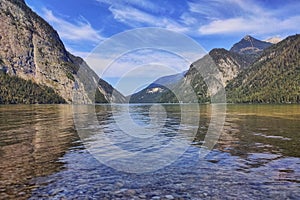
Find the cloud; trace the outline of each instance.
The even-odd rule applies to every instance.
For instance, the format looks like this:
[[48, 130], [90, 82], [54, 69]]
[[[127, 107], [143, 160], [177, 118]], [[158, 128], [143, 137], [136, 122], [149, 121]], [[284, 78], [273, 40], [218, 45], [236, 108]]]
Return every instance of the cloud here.
[[[195, 37], [200, 37], [204, 35], [208, 35], [225, 34], [229, 35], [236, 34], [277, 34], [283, 31], [297, 31], [296, 28], [299, 24], [298, 15], [294, 13], [294, 17], [287, 14], [283, 15], [279, 10], [287, 10], [286, 6], [283, 6], [279, 9], [270, 8], [268, 5], [254, 1], [232, 0], [214, 0], [210, 1], [200, 0], [195, 1], [191, 0], [182, 3], [182, 6], [186, 4], [186, 8], [177, 8], [175, 15], [168, 12], [164, 12], [159, 4], [155, 4], [149, 1], [144, 1], [141, 4], [140, 1], [134, 0], [121, 1], [97, 0], [99, 2], [109, 5], [109, 9], [114, 19], [133, 28], [143, 27], [147, 26], [164, 28], [189, 35]], [[170, 10], [174, 10], [175, 6], [169, 4]]]
[[264, 18], [257, 16], [258, 17], [250, 18], [240, 17], [221, 20], [215, 20], [208, 24], [204, 25], [199, 28], [199, 33], [203, 35], [218, 34], [230, 34], [238, 33], [261, 34], [273, 34], [285, 31], [299, 31], [298, 27], [300, 26], [300, 16], [291, 17], [286, 19], [271, 18]]
[[106, 4], [110, 6], [118, 6], [127, 7], [125, 6], [135, 7], [146, 10], [154, 12], [158, 12], [166, 9], [164, 9], [156, 4], [155, 4], [148, 0], [142, 0], [144, 1], [136, 0], [125, 0], [127, 1], [121, 0], [113, 0], [115, 1], [107, 0], [96, 0], [97, 2]]
[[[162, 50], [154, 49], [141, 49], [121, 55], [113, 55], [107, 56], [97, 53], [93, 53], [86, 57], [87, 63], [96, 71], [98, 75], [103, 76], [103, 78], [121, 77], [125, 75], [130, 77], [135, 76], [138, 78], [142, 78], [153, 77], [153, 73], [141, 73], [138, 75], [135, 73], [128, 74], [128, 72], [133, 71], [137, 72], [137, 71], [141, 72], [141, 70], [135, 70], [138, 68], [143, 68], [144, 72], [148, 70], [151, 71], [152, 68], [148, 66], [159, 66], [172, 69], [176, 73], [182, 72], [187, 69], [190, 64], [189, 62], [180, 57], [180, 55], [176, 55]], [[163, 74], [157, 75], [156, 73], [155, 78], [157, 78], [167, 74]], [[111, 60], [112, 57], [117, 57], [117, 59]]]
[[230, 0], [226, 0], [222, 1], [216, 0], [211, 2], [215, 3], [210, 5], [202, 3], [189, 3], [189, 9], [191, 13], [201, 14], [209, 19], [206, 23], [201, 25], [198, 28], [198, 32], [201, 35], [224, 34], [249, 33], [247, 34], [274, 34], [279, 33], [285, 31], [298, 31], [298, 27], [300, 26], [300, 15], [288, 16], [290, 15], [283, 15], [277, 10], [272, 10], [257, 3], [252, 1]]
[[165, 52], [160, 50], [152, 49], [142, 49], [131, 52], [119, 56], [117, 55], [110, 55], [113, 57], [119, 57], [113, 61], [107, 57], [103, 56], [103, 54], [96, 53], [89, 55], [86, 59], [87, 63], [92, 67], [99, 76], [101, 78], [109, 81], [113, 80], [113, 86], [115, 87], [124, 94], [127, 95], [134, 93], [138, 88], [144, 87], [152, 82], [157, 79], [163, 76], [175, 74], [180, 73], [186, 70], [190, 64], [190, 63], [178, 56], [171, 53]]
[[[100, 75], [104, 73], [110, 77], [119, 77], [121, 76], [133, 67], [150, 64], [162, 64], [173, 67], [175, 69], [179, 72], [186, 70], [191, 63], [203, 56], [206, 52], [199, 44], [190, 38], [184, 35], [176, 33], [159, 28], [141, 28], [121, 33], [123, 34], [118, 34], [105, 41], [93, 51], [91, 55], [86, 58], [87, 61], [92, 68]], [[116, 67], [110, 68], [109, 65], [113, 62]], [[150, 73], [145, 73], [146, 77]]]
[[137, 9], [131, 7], [127, 7], [111, 6], [109, 9], [113, 15], [116, 20], [120, 21], [132, 26], [135, 26], [142, 23], [153, 24], [157, 22], [157, 19], [151, 15], [143, 12]]
[[194, 17], [192, 16], [188, 13], [183, 13], [180, 17], [181, 22], [185, 24], [186, 25], [190, 26], [194, 25], [199, 21]]
[[115, 19], [128, 25], [132, 27], [140, 27], [145, 25], [150, 26], [152, 26], [164, 28], [178, 32], [184, 32], [188, 31], [188, 28], [181, 25], [177, 22], [169, 18], [162, 16], [157, 16], [147, 13], [135, 8], [131, 7], [115, 6], [110, 6], [109, 9], [113, 15]]
[[45, 8], [43, 10], [43, 18], [51, 24], [58, 32], [62, 39], [69, 41], [85, 41], [97, 43], [104, 39], [97, 30], [93, 29], [93, 28], [89, 22], [83, 18], [73, 23], [58, 17], [54, 15], [52, 11]]
[[169, 14], [164, 7], [160, 6], [149, 1], [140, 1], [136, 0], [120, 1], [96, 0], [100, 3], [104, 3], [109, 5], [109, 10], [112, 14], [114, 19], [129, 26], [133, 28], [149, 26], [154, 27], [159, 27], [164, 28], [178, 32], [188, 32], [188, 27], [186, 27], [170, 17], [166, 16]]
[[68, 45], [65, 45], [65, 48], [74, 55], [77, 56], [78, 56], [84, 59], [90, 55], [92, 53], [87, 51], [82, 51], [75, 49], [72, 47]]
[[219, 20], [215, 20], [208, 24], [209, 25], [204, 25], [199, 28], [199, 29], [200, 34], [220, 34], [240, 32], [253, 32], [254, 30], [258, 30], [262, 31], [264, 29], [260, 29], [255, 21], [242, 18], [233, 18], [231, 19]]

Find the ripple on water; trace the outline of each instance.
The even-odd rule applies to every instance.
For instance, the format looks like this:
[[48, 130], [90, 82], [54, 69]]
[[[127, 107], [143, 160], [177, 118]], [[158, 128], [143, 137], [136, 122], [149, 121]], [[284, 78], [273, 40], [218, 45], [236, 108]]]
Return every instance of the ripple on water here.
[[[203, 139], [203, 134], [207, 129], [209, 122], [209, 110], [201, 109], [202, 120], [199, 126], [199, 132], [196, 138], [189, 141], [191, 145], [179, 159], [164, 168], [151, 172], [141, 174], [125, 173], [109, 167], [96, 160], [84, 147], [75, 132], [72, 117], [72, 112], [68, 106], [42, 106], [0, 108], [0, 129], [1, 133], [0, 142], [0, 199], [86, 199], [194, 199], [300, 199], [300, 175], [299, 134], [300, 126], [297, 109], [293, 107], [284, 109], [284, 112], [295, 113], [295, 115], [289, 114], [287, 119], [280, 111], [283, 107], [261, 107], [262, 111], [256, 106], [229, 106], [228, 113], [230, 119], [226, 123], [220, 139], [214, 149], [204, 159], [199, 159], [199, 152]], [[150, 148], [154, 145], [143, 146], [136, 140], [134, 145], [130, 145], [130, 141], [120, 140], [122, 136], [112, 124], [106, 124], [114, 122], [109, 120], [102, 124], [118, 145], [132, 151]], [[99, 116], [104, 120], [110, 115], [106, 109], [99, 109]], [[274, 113], [279, 113], [280, 117], [272, 117]], [[93, 138], [89, 138], [88, 142], [94, 142]], [[266, 116], [269, 110], [272, 115]], [[172, 126], [165, 128], [170, 131]], [[134, 117], [138, 119], [139, 114]], [[252, 133], [263, 133], [258, 135]], [[242, 115], [237, 115], [238, 111]], [[105, 148], [100, 150], [105, 152]]]

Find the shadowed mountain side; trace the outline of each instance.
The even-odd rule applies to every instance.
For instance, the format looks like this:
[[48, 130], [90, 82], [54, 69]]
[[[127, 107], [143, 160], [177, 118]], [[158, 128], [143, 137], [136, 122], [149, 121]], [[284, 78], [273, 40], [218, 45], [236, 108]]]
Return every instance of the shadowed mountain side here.
[[[35, 84], [53, 89], [53, 96], [59, 96], [64, 99], [67, 103], [72, 103], [75, 90], [76, 103], [89, 103], [98, 102], [102, 103], [111, 102], [124, 102], [125, 98], [110, 85], [98, 77], [81, 58], [73, 56], [65, 48], [56, 31], [44, 20], [35, 13], [21, 0], [6, 0], [0, 2], [0, 70], [1, 71], [11, 77], [15, 76], [22, 79], [31, 81]], [[77, 74], [79, 70], [88, 74], [81, 76]], [[23, 103], [33, 103], [25, 98]], [[38, 96], [32, 94], [31, 98], [38, 99]], [[90, 90], [92, 81], [95, 90]], [[46, 103], [57, 103], [50, 99]], [[98, 99], [92, 98], [96, 95]], [[7, 98], [7, 95], [0, 98]], [[86, 80], [81, 78], [86, 76]], [[10, 78], [4, 79], [10, 81]], [[15, 94], [6, 94], [12, 96]]]
[[230, 51], [223, 49], [214, 49], [207, 55], [192, 64], [189, 69], [180, 80], [173, 84], [169, 84], [166, 88], [152, 84], [142, 91], [132, 95], [131, 102], [136, 103], [140, 102], [159, 103], [194, 102], [189, 98], [196, 95], [199, 103], [215, 102], [216, 95], [221, 96], [225, 94], [222, 88], [226, 87], [227, 102], [238, 103], [300, 103], [300, 72], [299, 35], [294, 35], [287, 38], [278, 43], [271, 46], [271, 43], [263, 42], [249, 36], [247, 36], [233, 46]]

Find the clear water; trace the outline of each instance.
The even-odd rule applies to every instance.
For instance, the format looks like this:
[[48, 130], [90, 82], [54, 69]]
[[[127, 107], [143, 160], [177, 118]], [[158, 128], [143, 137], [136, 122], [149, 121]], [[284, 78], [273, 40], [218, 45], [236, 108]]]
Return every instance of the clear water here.
[[[165, 167], [151, 172], [139, 173], [127, 173], [110, 167], [99, 162], [85, 147], [93, 144], [100, 134], [107, 134], [122, 149], [133, 152], [138, 151], [155, 151], [155, 136], [143, 139], [139, 138], [131, 140], [125, 139], [116, 127], [114, 119], [108, 106], [100, 105], [96, 107], [97, 116], [102, 132], [97, 129], [81, 140], [75, 128], [72, 106], [64, 105], [41, 105], [21, 106], [0, 106], [0, 199], [173, 199], [300, 199], [300, 105], [228, 105], [225, 123], [219, 139], [213, 150], [208, 153], [205, 158], [199, 158], [199, 152], [211, 118], [211, 105], [200, 106], [200, 113], [196, 112], [191, 115], [200, 115], [199, 129], [196, 137], [177, 137], [189, 144], [185, 152], [177, 159]], [[180, 122], [180, 105], [169, 105], [165, 107], [168, 112], [158, 141], [166, 143], [175, 136], [178, 131]], [[132, 105], [130, 110], [131, 116], [137, 124], [144, 126], [149, 125], [149, 105]], [[155, 166], [165, 159], [161, 156], [156, 156], [151, 165]], [[113, 152], [108, 152], [103, 144], [100, 153], [106, 152], [113, 157], [118, 156]], [[155, 116], [160, 116], [160, 110], [150, 112]], [[118, 107], [120, 116], [122, 116], [122, 107]], [[186, 130], [190, 130], [187, 124]]]

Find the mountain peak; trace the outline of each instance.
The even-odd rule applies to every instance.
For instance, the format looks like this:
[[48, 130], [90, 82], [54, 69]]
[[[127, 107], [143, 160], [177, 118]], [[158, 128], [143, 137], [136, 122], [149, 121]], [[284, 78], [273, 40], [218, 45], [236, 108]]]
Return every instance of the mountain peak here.
[[281, 38], [277, 36], [269, 38], [266, 40], [265, 41], [273, 44], [277, 44], [278, 42], [282, 41], [282, 38]]
[[[9, 86], [12, 80], [17, 83], [13, 86], [23, 85], [27, 83], [26, 90], [14, 90], [14, 88], [8, 93], [1, 93], [0, 87], [0, 102], [17, 103], [41, 103], [65, 102], [72, 103], [90, 103], [125, 102], [125, 97], [118, 92], [110, 85], [106, 82], [98, 77], [96, 73], [80, 58], [74, 56], [67, 51], [57, 33], [49, 24], [35, 13], [26, 5], [24, 0], [5, 0], [0, 3], [0, 64], [1, 86]], [[79, 68], [82, 68], [86, 74], [82, 75], [78, 73]], [[74, 98], [74, 92], [76, 92], [76, 98]], [[51, 95], [54, 98], [47, 98]], [[93, 80], [99, 80], [98, 82]]]
[[256, 39], [252, 37], [253, 36], [247, 35], [243, 38], [243, 39], [247, 41], [250, 41], [252, 39]]
[[261, 52], [266, 48], [272, 45], [272, 43], [261, 41], [249, 35], [247, 35], [237, 43], [233, 45], [230, 51], [233, 52], [241, 54], [256, 54]]

